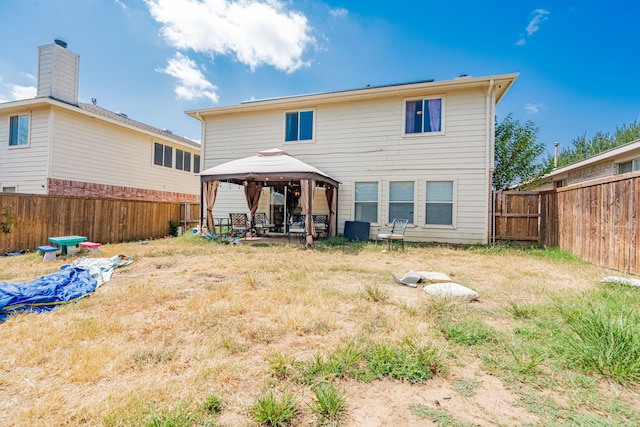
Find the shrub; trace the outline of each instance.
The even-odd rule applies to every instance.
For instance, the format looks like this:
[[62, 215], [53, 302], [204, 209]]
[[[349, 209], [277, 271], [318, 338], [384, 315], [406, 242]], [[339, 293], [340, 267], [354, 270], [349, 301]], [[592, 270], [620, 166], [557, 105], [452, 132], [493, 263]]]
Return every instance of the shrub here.
[[267, 390], [257, 399], [251, 411], [255, 420], [261, 425], [276, 427], [290, 425], [292, 421], [298, 413], [298, 399], [291, 393], [285, 390], [278, 398], [271, 390]]
[[310, 409], [319, 417], [318, 424], [324, 426], [340, 424], [344, 413], [346, 401], [344, 391], [337, 389], [332, 382], [317, 384], [313, 389], [315, 400], [309, 404]]

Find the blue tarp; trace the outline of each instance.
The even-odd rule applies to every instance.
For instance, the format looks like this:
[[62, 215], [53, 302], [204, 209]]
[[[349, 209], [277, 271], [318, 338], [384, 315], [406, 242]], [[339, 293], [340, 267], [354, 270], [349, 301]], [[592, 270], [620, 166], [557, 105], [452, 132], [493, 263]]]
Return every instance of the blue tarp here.
[[41, 277], [25, 284], [17, 284], [5, 282], [0, 282], [0, 322], [4, 321], [9, 313], [16, 310], [25, 310], [37, 312], [49, 311], [59, 305], [69, 303], [92, 293], [96, 289], [98, 282], [91, 275], [89, 270], [77, 267], [70, 267]]
[[97, 287], [110, 280], [112, 273], [116, 268], [131, 264], [134, 260], [124, 255], [118, 255], [110, 258], [89, 258], [83, 257], [61, 267], [60, 271], [45, 275], [26, 284], [17, 284], [5, 282], [0, 282], [0, 322], [4, 321], [9, 313], [18, 310], [24, 310], [36, 312], [49, 311], [59, 305], [73, 302], [94, 292]]

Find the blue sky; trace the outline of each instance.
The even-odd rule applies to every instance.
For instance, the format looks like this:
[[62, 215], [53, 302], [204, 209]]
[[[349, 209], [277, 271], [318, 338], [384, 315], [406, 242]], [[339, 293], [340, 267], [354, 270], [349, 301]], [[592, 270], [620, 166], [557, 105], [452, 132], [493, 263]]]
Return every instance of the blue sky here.
[[35, 96], [38, 47], [60, 39], [68, 43], [68, 49], [80, 55], [80, 102], [89, 102], [96, 97], [98, 105], [156, 127], [171, 129], [174, 133], [200, 141], [200, 123], [184, 114], [185, 110], [237, 104], [245, 100], [349, 89], [430, 79], [447, 80], [462, 74], [477, 76], [517, 72], [521, 75], [497, 109], [499, 122], [509, 113], [522, 122], [531, 120], [540, 128], [539, 139], [552, 153], [555, 140], [566, 148], [577, 135], [593, 136], [597, 131], [612, 132], [617, 127], [640, 119], [640, 31], [636, 30], [640, 7], [639, 2], [561, 1], [407, 1], [163, 0], [0, 0], [0, 102]]

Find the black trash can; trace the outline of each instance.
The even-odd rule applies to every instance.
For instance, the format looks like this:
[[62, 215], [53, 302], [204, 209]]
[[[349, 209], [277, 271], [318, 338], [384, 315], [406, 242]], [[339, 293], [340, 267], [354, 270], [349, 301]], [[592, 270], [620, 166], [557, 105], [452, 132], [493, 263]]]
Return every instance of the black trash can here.
[[361, 241], [365, 242], [369, 240], [370, 224], [369, 222], [357, 221], [345, 221], [344, 237], [351, 241]]

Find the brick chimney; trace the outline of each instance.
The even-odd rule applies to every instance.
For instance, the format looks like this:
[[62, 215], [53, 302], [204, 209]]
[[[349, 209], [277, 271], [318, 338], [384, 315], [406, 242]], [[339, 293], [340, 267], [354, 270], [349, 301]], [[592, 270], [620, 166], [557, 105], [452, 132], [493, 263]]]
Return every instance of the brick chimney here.
[[78, 99], [79, 55], [67, 50], [67, 45], [64, 41], [56, 40], [51, 44], [39, 47], [38, 66], [37, 93], [37, 97], [50, 97], [70, 104], [77, 105]]

